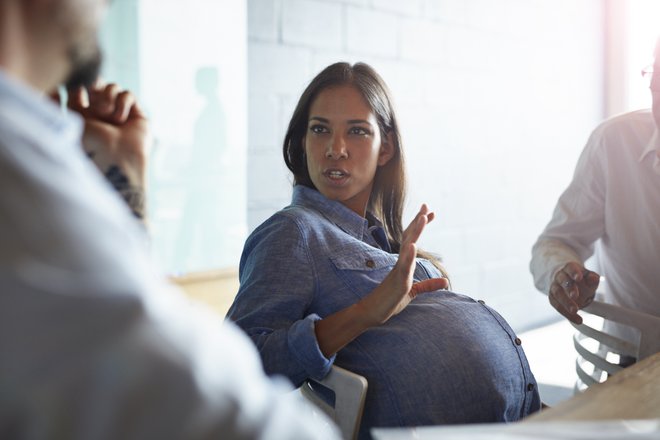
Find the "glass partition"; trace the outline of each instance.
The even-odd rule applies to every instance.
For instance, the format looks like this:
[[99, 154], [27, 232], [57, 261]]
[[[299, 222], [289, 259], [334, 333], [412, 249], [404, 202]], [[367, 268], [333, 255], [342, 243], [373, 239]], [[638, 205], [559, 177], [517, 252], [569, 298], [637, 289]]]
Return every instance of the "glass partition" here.
[[171, 275], [211, 269], [237, 266], [247, 229], [246, 214], [247, 199], [246, 178], [247, 134], [247, 13], [246, 0], [219, 1], [215, 0], [114, 0], [111, 5], [101, 36], [105, 59], [103, 77], [133, 91], [149, 117], [154, 138], [150, 153], [148, 197], [149, 228], [155, 260]]

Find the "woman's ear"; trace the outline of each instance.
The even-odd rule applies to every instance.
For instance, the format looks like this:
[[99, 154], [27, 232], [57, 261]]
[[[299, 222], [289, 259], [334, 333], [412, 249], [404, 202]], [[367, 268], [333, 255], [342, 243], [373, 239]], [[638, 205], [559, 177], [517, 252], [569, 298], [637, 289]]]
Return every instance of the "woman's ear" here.
[[388, 163], [390, 159], [394, 156], [394, 145], [392, 133], [391, 132], [384, 136], [380, 148], [378, 160], [378, 166], [382, 166]]

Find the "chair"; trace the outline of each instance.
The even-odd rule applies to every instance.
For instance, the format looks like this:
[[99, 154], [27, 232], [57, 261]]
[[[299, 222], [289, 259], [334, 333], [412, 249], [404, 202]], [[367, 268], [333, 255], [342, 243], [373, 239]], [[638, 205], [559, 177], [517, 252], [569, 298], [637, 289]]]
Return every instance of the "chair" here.
[[303, 396], [314, 404], [329, 416], [339, 427], [343, 438], [347, 440], [357, 439], [364, 406], [368, 384], [364, 377], [337, 366], [333, 365], [328, 375], [320, 381], [308, 379], [304, 382], [300, 389]]
[[588, 324], [588, 315], [582, 325], [572, 324], [577, 331], [573, 338], [574, 345], [578, 355], [576, 361], [576, 370], [578, 377], [574, 389], [575, 393], [581, 392], [588, 386], [605, 381], [610, 376], [625, 368], [616, 362], [616, 356], [629, 356], [638, 361], [660, 351], [660, 317], [651, 315], [624, 307], [602, 302], [602, 298], [599, 294], [595, 300], [581, 311], [603, 318], [603, 325], [608, 321], [624, 325], [629, 327], [640, 334], [637, 341], [631, 341], [609, 334]]

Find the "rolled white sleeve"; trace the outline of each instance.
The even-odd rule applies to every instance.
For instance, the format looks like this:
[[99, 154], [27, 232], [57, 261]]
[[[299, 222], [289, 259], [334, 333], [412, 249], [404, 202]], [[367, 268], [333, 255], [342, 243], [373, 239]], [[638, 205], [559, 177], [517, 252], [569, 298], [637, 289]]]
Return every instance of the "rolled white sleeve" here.
[[532, 257], [530, 268], [536, 288], [547, 295], [555, 272], [569, 262], [577, 262], [581, 264], [594, 253], [594, 241], [603, 236], [605, 229], [605, 181], [604, 176], [607, 158], [602, 149], [602, 128], [598, 128], [591, 136], [577, 164], [572, 181], [561, 196], [556, 206], [551, 220], [532, 248]]

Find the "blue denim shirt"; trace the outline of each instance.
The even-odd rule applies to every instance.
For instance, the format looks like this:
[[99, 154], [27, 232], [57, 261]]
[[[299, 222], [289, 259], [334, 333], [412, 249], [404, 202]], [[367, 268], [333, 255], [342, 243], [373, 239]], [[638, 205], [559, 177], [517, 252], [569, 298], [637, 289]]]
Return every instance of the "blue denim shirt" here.
[[[540, 408], [540, 401], [535, 382], [519, 340], [504, 319], [481, 301], [448, 291], [436, 291], [419, 295], [401, 312], [382, 325], [366, 331], [331, 358], [324, 357], [318, 345], [314, 330], [315, 321], [354, 304], [380, 284], [396, 263], [397, 255], [391, 253], [382, 226], [372, 219], [373, 225], [340, 203], [326, 198], [316, 190], [299, 185], [294, 188], [292, 204], [274, 215], [257, 228], [246, 241], [240, 264], [240, 289], [227, 315], [247, 332], [259, 349], [267, 373], [285, 375], [297, 386], [308, 377], [320, 379], [326, 375], [333, 363], [366, 377], [369, 387], [361, 429], [361, 437], [368, 437], [369, 427], [515, 421]], [[428, 260], [417, 259], [414, 279], [419, 280], [442, 276]]]

